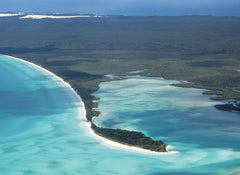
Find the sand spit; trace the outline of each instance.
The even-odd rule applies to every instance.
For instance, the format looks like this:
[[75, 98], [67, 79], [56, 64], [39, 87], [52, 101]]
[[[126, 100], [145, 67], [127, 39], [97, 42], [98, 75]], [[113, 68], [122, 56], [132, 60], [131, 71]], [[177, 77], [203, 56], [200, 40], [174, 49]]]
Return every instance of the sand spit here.
[[42, 67], [33, 63], [19, 58], [7, 55], [4, 56], [6, 56], [13, 59], [24, 62], [25, 63], [39, 69], [40, 70], [46, 72], [51, 75], [69, 88], [70, 88], [77, 97], [79, 100], [80, 105], [81, 103], [81, 107], [79, 107], [79, 114], [83, 114], [78, 116], [79, 120], [85, 122], [81, 122], [80, 124], [84, 123], [89, 132], [88, 134], [90, 134], [96, 138], [99, 142], [111, 148], [116, 148], [134, 152], [148, 154], [162, 155], [171, 154], [175, 154], [179, 152], [175, 151], [161, 152], [156, 152], [140, 148], [132, 146], [125, 145], [108, 139], [100, 136], [95, 133], [91, 128], [91, 123], [87, 120], [85, 106], [81, 98], [76, 92], [70, 85], [70, 84], [66, 82], [61, 78], [57, 76], [53, 73]]

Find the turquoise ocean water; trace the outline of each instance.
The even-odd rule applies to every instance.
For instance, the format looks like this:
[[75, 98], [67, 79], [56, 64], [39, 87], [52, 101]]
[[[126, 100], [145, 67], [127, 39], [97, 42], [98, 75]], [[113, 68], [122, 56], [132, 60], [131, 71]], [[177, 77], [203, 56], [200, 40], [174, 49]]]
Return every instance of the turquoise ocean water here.
[[218, 102], [210, 101], [208, 96], [200, 95], [204, 90], [194, 89], [187, 89], [170, 86], [170, 84], [178, 82], [157, 78], [151, 78], [132, 76], [125, 80], [102, 83], [100, 89], [94, 95], [101, 98], [98, 109], [102, 112], [99, 118], [94, 120], [97, 124], [107, 127], [138, 130], [156, 139], [161, 139], [171, 145], [170, 149], [180, 151], [176, 154], [152, 155], [113, 148], [99, 142], [89, 131], [86, 127], [82, 105], [76, 95], [70, 88], [50, 74], [29, 64], [1, 55], [0, 62], [0, 175], [33, 175], [37, 174], [58, 175], [111, 175], [115, 174], [128, 175], [142, 174], [147, 175], [182, 175], [221, 174], [240, 175], [240, 114], [218, 111], [212, 106]]

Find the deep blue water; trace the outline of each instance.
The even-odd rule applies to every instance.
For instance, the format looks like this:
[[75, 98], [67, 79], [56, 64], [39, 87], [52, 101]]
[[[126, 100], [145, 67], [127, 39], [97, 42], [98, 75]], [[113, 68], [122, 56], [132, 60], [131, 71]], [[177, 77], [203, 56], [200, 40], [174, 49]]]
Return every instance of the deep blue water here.
[[167, 143], [171, 145], [171, 149], [179, 151], [179, 154], [151, 155], [110, 147], [99, 142], [95, 137], [91, 135], [86, 127], [82, 105], [74, 92], [67, 86], [50, 74], [29, 64], [4, 56], [0, 56], [0, 175], [29, 175], [36, 174], [61, 175], [65, 174], [74, 175], [110, 175], [114, 174], [129, 175], [141, 174], [146, 175], [175, 175], [224, 174], [238, 175], [240, 171], [240, 158], [239, 145], [240, 141], [239, 130], [239, 114], [219, 111], [212, 106], [217, 102], [210, 101], [208, 96], [201, 95], [203, 90], [193, 89], [187, 89], [170, 86], [170, 84], [177, 82], [158, 78], [131, 77], [127, 80], [102, 83], [99, 91], [94, 94], [102, 99], [99, 102], [99, 110], [103, 113], [94, 121], [100, 125], [115, 128], [132, 129], [142, 131], [146, 134], [156, 139], [162, 139]]

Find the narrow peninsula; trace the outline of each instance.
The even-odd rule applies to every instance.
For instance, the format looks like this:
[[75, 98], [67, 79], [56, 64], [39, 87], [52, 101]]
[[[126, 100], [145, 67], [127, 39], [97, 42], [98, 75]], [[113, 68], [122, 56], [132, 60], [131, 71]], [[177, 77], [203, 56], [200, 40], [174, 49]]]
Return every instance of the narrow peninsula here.
[[168, 152], [167, 149], [168, 145], [163, 142], [164, 141], [158, 140], [160, 141], [155, 141], [151, 138], [140, 132], [124, 130], [120, 129], [115, 129], [98, 127], [96, 124], [94, 124], [92, 120], [93, 116], [97, 116], [101, 113], [100, 112], [93, 110], [93, 106], [96, 104], [89, 100], [89, 99], [94, 98], [94, 97], [89, 94], [88, 95], [88, 100], [85, 100], [86, 117], [89, 122], [91, 122], [91, 128], [94, 132], [96, 134], [107, 139], [129, 146], [132, 146], [156, 152]]
[[[23, 60], [19, 58], [11, 56], [7, 56], [13, 59], [19, 60], [35, 66], [53, 75], [57, 78], [61, 80], [63, 82], [68, 86], [70, 86], [81, 98], [81, 94], [82, 96], [81, 100], [82, 99], [85, 105], [86, 114], [86, 118], [91, 124], [91, 128], [94, 132], [96, 134], [107, 139], [123, 144], [130, 146], [133, 146], [152, 151], [157, 152], [167, 152], [167, 147], [168, 145], [161, 141], [155, 141], [141, 133], [141, 132], [132, 131], [117, 129], [106, 128], [102, 128], [95, 125], [92, 120], [93, 116], [97, 116], [101, 113], [92, 109], [94, 105], [93, 100], [95, 97], [91, 95], [91, 91], [85, 91], [81, 91], [81, 89], [77, 89], [72, 86], [64, 81], [64, 78], [61, 78], [46, 69], [31, 62]], [[82, 93], [84, 92], [84, 96]]]

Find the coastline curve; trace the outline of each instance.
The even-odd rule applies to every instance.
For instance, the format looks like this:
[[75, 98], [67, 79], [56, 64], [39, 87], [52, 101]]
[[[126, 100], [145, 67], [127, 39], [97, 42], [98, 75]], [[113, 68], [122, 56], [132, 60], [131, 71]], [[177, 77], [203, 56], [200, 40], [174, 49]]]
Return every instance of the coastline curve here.
[[[78, 110], [82, 112], [83, 112], [83, 117], [84, 123], [89, 131], [89, 135], [90, 134], [97, 140], [102, 144], [110, 148], [116, 149], [120, 149], [128, 151], [131, 151], [144, 154], [167, 155], [165, 154], [175, 154], [179, 152], [177, 151], [173, 151], [169, 150], [169, 146], [167, 146], [167, 152], [157, 152], [149, 150], [123, 144], [119, 143], [120, 142], [113, 141], [104, 137], [102, 137], [95, 133], [91, 127], [91, 122], [87, 120], [86, 116], [86, 112], [85, 105], [82, 99], [78, 93], [72, 88], [70, 84], [65, 81], [60, 77], [56, 75], [50, 71], [44, 68], [39, 65], [33, 63], [29, 61], [19, 58], [13, 56], [0, 54], [9, 58], [17, 60], [23, 62], [49, 74], [65, 85], [67, 87], [71, 89], [78, 99], [82, 107]], [[78, 119], [81, 119], [79, 114]]]

